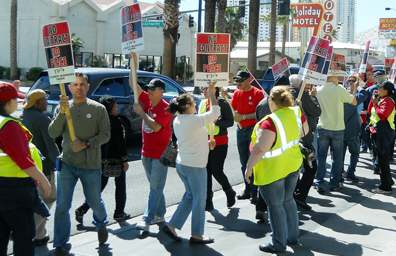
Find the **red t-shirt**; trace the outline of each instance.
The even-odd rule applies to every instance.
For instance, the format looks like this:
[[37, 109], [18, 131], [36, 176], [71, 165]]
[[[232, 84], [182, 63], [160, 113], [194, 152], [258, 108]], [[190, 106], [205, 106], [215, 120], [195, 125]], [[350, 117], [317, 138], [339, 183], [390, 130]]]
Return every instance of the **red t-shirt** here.
[[371, 81], [373, 82], [367, 82], [366, 87], [367, 85], [367, 88], [371, 87], [375, 82], [375, 80]]
[[35, 166], [35, 164], [31, 157], [28, 142], [31, 138], [31, 135], [27, 133], [23, 130], [19, 124], [13, 121], [8, 121], [2, 128], [0, 131], [0, 147], [3, 151], [5, 153], [23, 170], [27, 169], [30, 167]]
[[[239, 89], [236, 90], [233, 95], [231, 100], [231, 104], [235, 111], [242, 115], [245, 114], [255, 113], [256, 109], [256, 108], [259, 103], [264, 97], [263, 92], [255, 87], [253, 85], [250, 90], [247, 92], [245, 92]], [[240, 121], [241, 126], [244, 127], [248, 127], [256, 124], [256, 120], [254, 119], [246, 119], [248, 120], [244, 120]]]
[[154, 132], [143, 120], [142, 124], [143, 142], [142, 155], [148, 158], [159, 159], [164, 151], [169, 141], [171, 134], [171, 129], [170, 125], [173, 115], [168, 113], [167, 109], [169, 105], [166, 101], [162, 99], [155, 107], [151, 108], [151, 101], [149, 98], [148, 93], [143, 91], [140, 96], [139, 99], [143, 106], [143, 110], [158, 124], [162, 125], [162, 128], [158, 132]]

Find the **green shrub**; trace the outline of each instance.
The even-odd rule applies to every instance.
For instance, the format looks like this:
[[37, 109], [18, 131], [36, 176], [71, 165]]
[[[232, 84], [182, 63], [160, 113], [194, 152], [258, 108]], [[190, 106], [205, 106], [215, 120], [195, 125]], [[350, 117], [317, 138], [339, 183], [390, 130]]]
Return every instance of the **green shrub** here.
[[3, 72], [7, 69], [5, 67], [1, 66], [0, 67], [0, 79], [2, 78]]
[[[6, 69], [6, 76], [9, 81], [10, 78], [10, 67]], [[17, 78], [18, 80], [21, 74], [21, 69], [19, 68], [17, 68]]]
[[40, 73], [43, 69], [44, 68], [38, 67], [33, 67], [29, 69], [28, 78], [28, 80], [32, 81], [36, 81]]
[[107, 67], [106, 64], [104, 57], [99, 55], [94, 55], [92, 59], [90, 61], [90, 66], [93, 67]]
[[[184, 75], [184, 62], [178, 62], [175, 67], [176, 69], [176, 75], [180, 78], [178, 79], [183, 79]], [[191, 65], [187, 64], [186, 67], [186, 79], [190, 79], [193, 75], [194, 73]]]

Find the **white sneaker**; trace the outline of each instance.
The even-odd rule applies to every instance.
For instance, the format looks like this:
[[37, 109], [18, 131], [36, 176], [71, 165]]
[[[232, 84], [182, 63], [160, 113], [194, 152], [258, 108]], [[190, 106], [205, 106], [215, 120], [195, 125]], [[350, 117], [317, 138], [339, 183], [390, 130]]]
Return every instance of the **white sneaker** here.
[[157, 216], [157, 214], [151, 222], [151, 225], [159, 223], [165, 222], [165, 220], [163, 216]]
[[140, 223], [136, 225], [136, 229], [141, 230], [145, 232], [149, 232], [150, 224], [143, 220], [142, 219]]

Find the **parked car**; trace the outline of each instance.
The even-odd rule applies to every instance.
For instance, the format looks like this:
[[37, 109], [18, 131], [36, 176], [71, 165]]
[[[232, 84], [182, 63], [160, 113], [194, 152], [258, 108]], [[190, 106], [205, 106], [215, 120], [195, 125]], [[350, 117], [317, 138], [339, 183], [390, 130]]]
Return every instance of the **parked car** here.
[[[273, 75], [272, 68], [268, 68], [265, 73], [263, 77], [263, 79], [257, 79], [257, 80], [261, 85], [265, 91], [266, 91], [269, 95], [270, 91], [275, 84], [275, 80]], [[293, 74], [298, 74], [300, 67], [289, 67], [289, 71], [287, 71], [283, 74], [288, 77]]]
[[383, 65], [372, 65], [373, 69], [374, 69], [374, 73], [378, 71], [379, 71], [383, 74], [387, 73], [385, 71], [385, 66]]
[[[84, 73], [88, 76], [90, 86], [87, 95], [88, 98], [98, 101], [100, 97], [106, 94], [110, 95], [116, 98], [118, 109], [117, 115], [120, 117], [124, 130], [126, 139], [129, 139], [135, 136], [141, 136], [142, 119], [140, 115], [136, 114], [133, 109], [134, 99], [133, 92], [129, 85], [129, 69], [91, 68], [77, 68], [76, 71]], [[165, 76], [159, 74], [143, 71], [137, 71], [138, 83], [143, 90], [145, 85], [155, 78], [161, 78], [165, 83], [165, 91], [163, 96], [165, 100], [169, 101], [172, 97], [187, 93], [181, 86], [171, 79]], [[48, 100], [47, 114], [52, 117], [55, 109], [59, 102], [60, 89], [58, 84], [52, 85], [50, 84], [47, 70], [42, 71], [30, 90], [39, 89], [46, 91]], [[71, 99], [72, 95], [68, 89], [68, 84], [65, 84], [67, 94]], [[201, 99], [196, 98], [198, 106]]]

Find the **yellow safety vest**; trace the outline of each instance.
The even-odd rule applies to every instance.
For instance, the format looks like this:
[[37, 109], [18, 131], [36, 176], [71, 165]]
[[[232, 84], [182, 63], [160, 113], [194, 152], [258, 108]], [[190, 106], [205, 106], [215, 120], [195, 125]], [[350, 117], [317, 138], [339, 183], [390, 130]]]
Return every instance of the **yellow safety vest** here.
[[261, 123], [270, 117], [276, 128], [276, 140], [275, 144], [270, 151], [266, 152], [258, 164], [253, 168], [254, 178], [254, 185], [258, 185], [260, 186], [269, 184], [286, 177], [289, 174], [298, 170], [302, 164], [303, 158], [299, 145], [299, 140], [302, 129], [301, 110], [297, 107], [286, 107], [276, 111], [273, 113], [265, 117], [255, 125], [251, 138], [252, 140], [253, 148], [257, 140], [257, 132], [259, 129]]
[[[24, 172], [7, 154], [3, 152], [0, 147], [0, 177], [4, 177], [25, 178], [30, 176]], [[31, 156], [37, 167], [42, 171], [42, 165], [41, 158], [35, 145], [31, 143], [32, 137], [29, 141], [29, 147]], [[8, 117], [0, 116], [0, 131], [4, 125], [9, 121], [13, 121], [19, 124], [23, 130], [27, 131], [31, 135], [30, 131], [21, 123], [17, 120]]]
[[[377, 124], [380, 120], [380, 119], [377, 114], [376, 115], [374, 104], [371, 110], [370, 123], [370, 124], [377, 128]], [[395, 130], [394, 118], [395, 112], [395, 108], [393, 108], [393, 110], [391, 114], [387, 119], [389, 123], [391, 128], [394, 130]], [[384, 98], [383, 98], [377, 103], [378, 107], [379, 107], [383, 100], [384, 100], [388, 97]], [[393, 102], [394, 103], [395, 103], [393, 99], [389, 97]]]
[[[202, 114], [207, 112], [207, 102], [208, 100], [206, 99], [201, 101], [199, 109], [199, 113]], [[219, 126], [215, 125], [214, 126], [214, 136], [218, 135], [220, 129]], [[208, 135], [210, 130], [210, 129], [208, 124], [206, 127], [207, 131], [208, 129]]]

